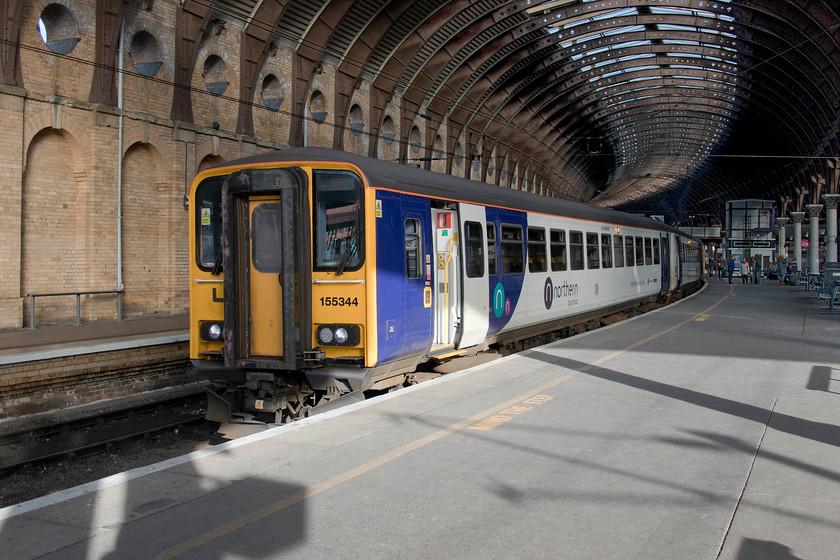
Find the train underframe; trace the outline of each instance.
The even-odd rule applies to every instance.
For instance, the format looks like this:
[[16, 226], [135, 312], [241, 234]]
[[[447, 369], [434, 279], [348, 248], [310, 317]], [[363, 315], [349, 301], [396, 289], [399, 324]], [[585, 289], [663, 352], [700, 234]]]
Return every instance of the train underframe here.
[[[209, 379], [207, 420], [224, 423], [282, 424], [363, 400], [367, 394], [398, 389], [437, 376], [432, 369], [443, 361], [423, 354], [408, 357], [373, 368], [366, 368], [352, 362], [323, 362], [321, 366], [292, 371], [251, 371], [225, 367], [220, 364], [209, 364], [203, 360], [192, 361], [199, 374]], [[644, 298], [547, 323], [525, 327], [487, 339], [485, 344], [466, 349], [466, 353], [458, 356], [472, 355], [491, 349], [505, 355], [545, 344], [602, 326], [607, 318], [622, 314], [630, 317], [674, 302], [696, 291], [703, 284], [699, 280], [662, 296]]]

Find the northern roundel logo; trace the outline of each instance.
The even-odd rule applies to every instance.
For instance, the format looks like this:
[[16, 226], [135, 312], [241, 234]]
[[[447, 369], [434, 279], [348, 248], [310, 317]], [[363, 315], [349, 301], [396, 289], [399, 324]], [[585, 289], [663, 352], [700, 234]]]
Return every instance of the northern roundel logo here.
[[554, 296], [554, 291], [553, 284], [550, 278], [547, 278], [544, 288], [544, 302], [546, 309], [550, 309], [552, 305]]

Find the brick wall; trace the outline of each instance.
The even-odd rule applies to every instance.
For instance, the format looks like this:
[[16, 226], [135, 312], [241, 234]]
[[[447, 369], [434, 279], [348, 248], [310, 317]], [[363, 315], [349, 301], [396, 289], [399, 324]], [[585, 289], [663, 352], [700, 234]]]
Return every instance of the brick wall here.
[[[26, 327], [29, 315], [28, 293], [117, 289], [120, 277], [125, 288], [125, 317], [184, 314], [188, 307], [187, 215], [182, 206], [187, 185], [201, 166], [285, 146], [290, 136], [294, 58], [292, 46], [276, 44], [257, 70], [252, 105], [254, 137], [239, 136], [236, 130], [240, 107], [242, 30], [229, 22], [219, 34], [211, 27], [197, 39], [190, 94], [194, 123], [170, 121], [174, 93], [177, 1], [126, 4], [123, 119], [117, 108], [91, 102], [100, 98], [95, 79], [97, 0], [36, 0], [20, 4], [20, 64], [23, 88], [0, 86], [0, 114], [5, 130], [0, 140], [0, 173], [5, 183], [0, 195], [0, 241], [4, 248], [4, 267], [0, 268], [0, 329]], [[338, 136], [346, 150], [365, 155], [370, 152], [373, 108], [385, 107], [395, 139], [390, 145], [380, 139], [374, 149], [382, 159], [398, 159], [402, 124], [399, 95], [389, 99], [372, 98], [370, 83], [357, 84], [347, 107], [336, 107], [337, 68], [324, 63], [307, 89], [306, 144], [331, 147]], [[36, 306], [38, 325], [69, 323], [75, 318], [75, 298], [39, 299]], [[38, 30], [38, 19], [49, 14], [54, 24], [53, 38], [74, 37], [80, 40], [66, 57], [48, 50]], [[85, 297], [82, 303], [82, 321], [116, 318], [116, 307], [113, 296]], [[336, 130], [337, 114], [356, 104], [360, 112], [354, 116], [364, 124], [361, 134]], [[139, 63], [162, 63], [152, 78], [141, 75]], [[322, 125], [310, 120], [313, 103], [328, 116]], [[213, 95], [207, 83], [229, 82], [222, 95]], [[122, 227], [123, 275], [118, 266], [118, 230]], [[283, 99], [279, 107], [266, 106], [266, 98]], [[431, 163], [434, 170], [445, 172], [446, 161]], [[428, 122], [416, 120], [424, 139]], [[121, 179], [123, 200], [122, 212], [117, 204]], [[122, 153], [118, 142], [121, 124], [123, 133]], [[263, 96], [263, 83], [272, 84]], [[214, 56], [217, 64], [206, 64]]]

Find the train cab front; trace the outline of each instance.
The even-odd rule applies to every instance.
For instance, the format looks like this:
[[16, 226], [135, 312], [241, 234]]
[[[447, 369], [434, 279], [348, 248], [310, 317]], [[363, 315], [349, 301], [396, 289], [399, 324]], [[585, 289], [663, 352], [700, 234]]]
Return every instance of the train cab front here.
[[364, 190], [358, 174], [341, 169], [314, 169], [302, 165], [286, 167], [258, 167], [228, 168], [216, 175], [211, 170], [197, 177], [191, 199], [191, 257], [191, 360], [198, 373], [214, 383], [208, 391], [208, 419], [221, 422], [244, 421], [279, 423], [304, 415], [308, 409], [354, 390], [352, 378], [355, 372], [364, 372], [365, 346]]

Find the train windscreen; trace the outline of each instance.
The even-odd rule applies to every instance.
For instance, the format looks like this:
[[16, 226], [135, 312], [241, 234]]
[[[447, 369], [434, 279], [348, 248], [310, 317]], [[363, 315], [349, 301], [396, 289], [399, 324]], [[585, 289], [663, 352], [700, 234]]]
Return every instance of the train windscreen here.
[[319, 170], [314, 173], [314, 199], [313, 218], [314, 268], [321, 271], [334, 271], [338, 274], [359, 269], [363, 261], [363, 190], [360, 178], [354, 173], [343, 171]]

